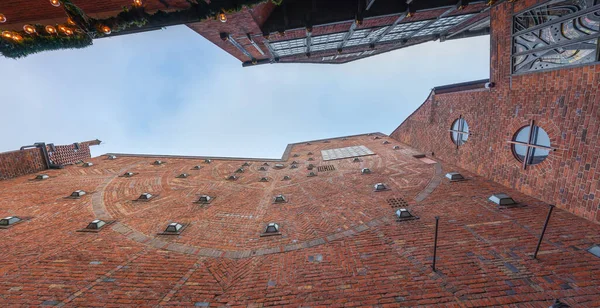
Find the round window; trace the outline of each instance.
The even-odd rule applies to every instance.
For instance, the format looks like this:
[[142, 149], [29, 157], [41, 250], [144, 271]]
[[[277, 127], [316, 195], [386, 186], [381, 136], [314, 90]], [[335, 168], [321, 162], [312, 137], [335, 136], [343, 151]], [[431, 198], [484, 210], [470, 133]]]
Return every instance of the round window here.
[[524, 165], [533, 165], [541, 163], [549, 154], [552, 149], [550, 143], [550, 139], [547, 133], [540, 127], [532, 124], [532, 125], [524, 127], [518, 130], [513, 139], [512, 145], [512, 149], [515, 156], [519, 161], [524, 162]]
[[451, 138], [455, 145], [458, 146], [462, 145], [467, 141], [469, 134], [469, 128], [467, 123], [461, 116], [460, 118], [454, 121], [452, 125], [452, 127], [450, 131]]

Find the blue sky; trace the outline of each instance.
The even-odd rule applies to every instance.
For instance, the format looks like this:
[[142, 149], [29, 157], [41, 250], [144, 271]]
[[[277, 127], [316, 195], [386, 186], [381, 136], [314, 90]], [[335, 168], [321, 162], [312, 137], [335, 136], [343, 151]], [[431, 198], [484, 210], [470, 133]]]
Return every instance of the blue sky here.
[[489, 36], [443, 42], [432, 42], [341, 65], [283, 64], [242, 68], [240, 62], [185, 26], [176, 26], [164, 30], [97, 40], [88, 49], [47, 52], [18, 60], [0, 58], [2, 111], [0, 151], [8, 151], [37, 142], [65, 144], [99, 138], [104, 144], [91, 149], [94, 156], [110, 152], [128, 153], [232, 156], [280, 158], [287, 143], [379, 131], [389, 134], [424, 101], [432, 87], [452, 83], [489, 78]]

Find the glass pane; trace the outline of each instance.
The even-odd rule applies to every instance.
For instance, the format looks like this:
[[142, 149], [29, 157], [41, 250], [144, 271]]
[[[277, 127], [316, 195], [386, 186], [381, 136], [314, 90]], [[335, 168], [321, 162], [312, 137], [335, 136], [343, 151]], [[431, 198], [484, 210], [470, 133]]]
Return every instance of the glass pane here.
[[513, 145], [513, 150], [515, 155], [519, 161], [524, 161], [527, 150], [527, 146], [516, 144]]
[[536, 148], [531, 148], [530, 150], [531, 152], [527, 163], [531, 165], [534, 165], [542, 162], [549, 154], [549, 150]]
[[529, 143], [530, 126], [526, 126], [519, 130], [514, 141], [522, 142], [525, 143]]
[[462, 131], [466, 133], [470, 132], [469, 131], [469, 127], [466, 121], [463, 118], [462, 123], [463, 121], [463, 126]]
[[460, 127], [460, 125], [459, 120], [455, 120], [452, 126], [452, 130], [454, 130], [458, 131]]
[[459, 134], [455, 132], [451, 132], [451, 137], [453, 142], [456, 144], [458, 139], [460, 138], [458, 136]]
[[533, 144], [542, 146], [549, 147], [551, 146], [549, 137], [548, 135], [541, 127], [535, 126], [535, 133], [532, 139]]

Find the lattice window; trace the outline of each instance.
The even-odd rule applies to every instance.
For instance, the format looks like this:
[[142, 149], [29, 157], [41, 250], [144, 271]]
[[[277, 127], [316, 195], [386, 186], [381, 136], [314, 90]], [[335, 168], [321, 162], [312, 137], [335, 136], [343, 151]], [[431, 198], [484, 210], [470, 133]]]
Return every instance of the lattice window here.
[[512, 73], [523, 73], [582, 64], [588, 64], [600, 61], [599, 49], [600, 27], [600, 0], [552, 0], [542, 5], [536, 6], [514, 16], [513, 20], [512, 47]]
[[312, 37], [312, 42], [311, 42], [313, 45], [326, 43], [337, 42], [342, 41], [347, 33], [348, 32], [343, 32], [341, 33], [337, 33]]
[[403, 23], [399, 24], [394, 27], [389, 33], [402, 32], [418, 30], [424, 26], [428, 21], [417, 21], [419, 22]]
[[271, 47], [275, 50], [288, 49], [294, 48], [301, 47], [306, 45], [306, 39], [298, 39], [294, 40], [291, 40], [271, 43]]
[[391, 207], [394, 208], [403, 208], [408, 207], [408, 202], [404, 200], [404, 199], [400, 197], [395, 197], [397, 198], [391, 198], [386, 200]]
[[318, 166], [317, 170], [320, 172], [330, 171], [334, 171], [335, 169], [336, 168], [332, 165], [325, 165], [323, 166]]

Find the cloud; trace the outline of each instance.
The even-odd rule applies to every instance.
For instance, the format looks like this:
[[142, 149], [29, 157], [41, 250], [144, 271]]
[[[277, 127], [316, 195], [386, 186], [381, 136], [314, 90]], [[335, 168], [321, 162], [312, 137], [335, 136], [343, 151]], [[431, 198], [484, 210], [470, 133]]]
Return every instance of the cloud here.
[[63, 144], [99, 138], [106, 144], [93, 150], [94, 155], [111, 152], [230, 156], [280, 157], [287, 143], [375, 131], [389, 133], [423, 102], [433, 86], [485, 78], [489, 77], [489, 36], [453, 41], [427, 43], [342, 65], [282, 64], [242, 68], [240, 62], [186, 27], [178, 26], [164, 30], [99, 40], [90, 48], [83, 50], [50, 52], [19, 60], [0, 59], [4, 73], [1, 78], [3, 121], [0, 128], [4, 132], [0, 150], [13, 150], [23, 145], [41, 141]]

